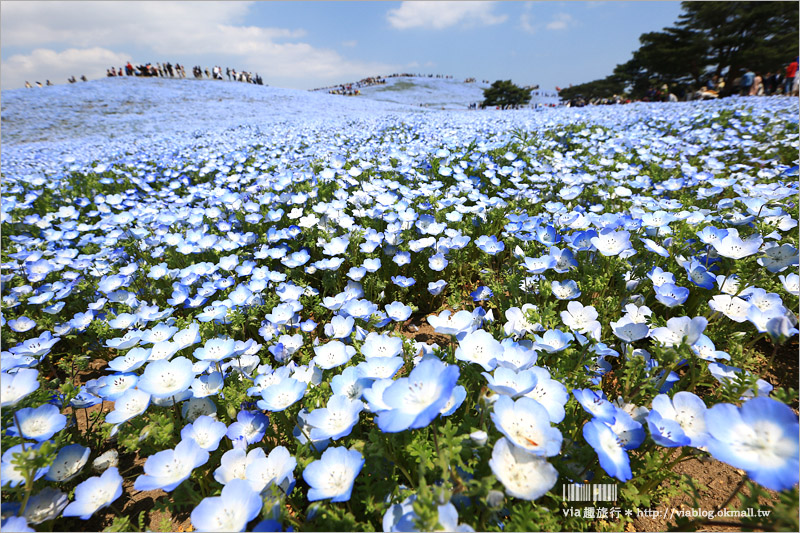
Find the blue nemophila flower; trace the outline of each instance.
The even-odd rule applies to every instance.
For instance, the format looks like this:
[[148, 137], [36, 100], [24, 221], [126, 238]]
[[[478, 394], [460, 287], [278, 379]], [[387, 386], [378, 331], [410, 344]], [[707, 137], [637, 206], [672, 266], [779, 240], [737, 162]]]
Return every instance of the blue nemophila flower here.
[[[385, 513], [382, 520], [383, 528], [384, 532], [403, 532], [418, 531], [416, 524], [419, 518], [414, 510], [413, 505], [416, 500], [416, 495], [412, 494], [402, 502], [391, 506]], [[475, 531], [468, 525], [458, 523], [458, 512], [455, 506], [451, 502], [446, 504], [437, 506], [438, 512], [438, 521], [443, 531], [460, 532], [470, 532]]]
[[410, 287], [416, 283], [414, 278], [399, 275], [395, 276], [391, 276], [391, 282], [400, 287], [405, 288]]
[[580, 296], [581, 292], [574, 280], [566, 280], [562, 283], [555, 280], [551, 282], [551, 290], [554, 296], [560, 300], [571, 300]]
[[44, 331], [39, 337], [26, 340], [15, 346], [10, 348], [10, 352], [17, 356], [30, 356], [39, 359], [48, 354], [52, 348], [60, 339], [57, 335], [55, 338], [50, 331]]
[[476, 302], [487, 300], [493, 297], [493, 291], [489, 287], [485, 286], [479, 286], [476, 290], [470, 293], [470, 295], [475, 303]]
[[[371, 379], [366, 378], [362, 366], [366, 363], [362, 363], [355, 367], [346, 367], [343, 372], [333, 377], [330, 382], [331, 391], [336, 395], [342, 395], [353, 400], [360, 398], [364, 389], [369, 387], [371, 383]], [[399, 358], [383, 358], [379, 357], [368, 360], [370, 361], [392, 363], [396, 359], [403, 359]]]
[[797, 265], [800, 260], [797, 248], [790, 244], [786, 243], [769, 247], [764, 250], [765, 255], [757, 260], [758, 264], [764, 267], [770, 272], [774, 273], [783, 271], [790, 266]]
[[292, 491], [295, 482], [293, 472], [297, 465], [296, 460], [284, 446], [278, 446], [270, 451], [269, 455], [265, 457], [261, 454], [248, 461], [245, 468], [245, 477], [253, 489], [259, 492], [264, 492], [272, 485], [279, 486], [287, 495]]
[[670, 283], [664, 283], [655, 287], [655, 298], [664, 305], [671, 308], [681, 305], [687, 300], [690, 293], [689, 289]]
[[[26, 482], [26, 473], [13, 463], [15, 455], [23, 453], [23, 444], [18, 444], [4, 449], [0, 463], [0, 482], [3, 487], [8, 486], [12, 488], [16, 487]], [[48, 467], [43, 467], [34, 472], [33, 479], [37, 480], [44, 476], [48, 471]], [[25, 445], [25, 449], [29, 451], [33, 448], [35, 450], [39, 449], [43, 443], [38, 443], [32, 446], [29, 444]]]
[[370, 301], [365, 299], [357, 299], [351, 299], [341, 305], [341, 311], [355, 318], [365, 320], [369, 320], [372, 315], [378, 312], [378, 306]]
[[110, 505], [122, 495], [122, 485], [123, 479], [116, 467], [109, 467], [100, 477], [92, 477], [81, 483], [75, 489], [75, 499], [63, 510], [63, 517], [77, 516], [83, 520], [87, 520], [97, 511]]
[[177, 486], [189, 477], [194, 469], [206, 463], [209, 457], [209, 453], [201, 448], [194, 439], [180, 441], [175, 448], [162, 451], [148, 457], [144, 465], [144, 473], [135, 480], [134, 486], [135, 490], [150, 490], [161, 489], [167, 492], [174, 490]]
[[567, 310], [561, 312], [560, 316], [564, 324], [573, 331], [588, 334], [596, 340], [600, 341], [601, 323], [597, 320], [598, 314], [594, 306], [583, 306], [580, 302], [572, 301], [567, 304]]
[[78, 475], [88, 461], [91, 450], [78, 444], [72, 444], [63, 447], [59, 450], [53, 462], [47, 471], [46, 478], [51, 481], [62, 482], [68, 481]]
[[66, 494], [59, 490], [50, 487], [46, 487], [37, 494], [31, 497], [28, 501], [23, 515], [30, 524], [39, 524], [43, 522], [57, 518], [70, 501]]
[[220, 459], [220, 465], [214, 472], [214, 479], [219, 483], [224, 485], [235, 479], [246, 480], [246, 470], [249, 465], [260, 459], [267, 458], [264, 449], [260, 447], [256, 447], [248, 452], [245, 448], [234, 448], [225, 452]]
[[215, 395], [221, 392], [224, 386], [224, 381], [223, 374], [217, 371], [209, 373], [203, 374], [194, 379], [191, 386], [191, 391], [194, 398], [201, 398]]
[[590, 239], [591, 243], [595, 246], [600, 253], [605, 256], [614, 256], [622, 254], [628, 250], [632, 250], [632, 245], [630, 241], [630, 233], [627, 231], [615, 231], [609, 228], [605, 228], [600, 231], [597, 236]]
[[669, 251], [663, 246], [648, 238], [640, 238], [641, 242], [643, 243], [646, 250], [653, 252], [661, 256], [666, 258], [670, 257]]
[[391, 320], [398, 322], [403, 322], [411, 316], [412, 311], [411, 307], [402, 303], [403, 302], [395, 301], [385, 307], [387, 315]]
[[716, 277], [709, 273], [704, 264], [701, 263], [695, 259], [684, 264], [684, 267], [691, 282], [700, 287], [711, 290], [715, 287], [716, 281]]
[[504, 326], [504, 332], [508, 335], [517, 338], [522, 337], [528, 333], [532, 333], [536, 331], [544, 331], [540, 324], [532, 323], [528, 320], [528, 313], [531, 311], [536, 311], [537, 307], [532, 304], [524, 304], [522, 308], [516, 307], [511, 307], [505, 311], [505, 316], [508, 322]]
[[713, 362], [719, 359], [726, 360], [730, 360], [730, 355], [723, 351], [717, 351], [714, 344], [710, 338], [703, 334], [702, 334], [696, 342], [691, 345], [691, 349], [698, 357], [707, 361]]
[[[182, 349], [201, 342], [201, 337], [199, 333], [199, 324], [193, 323], [186, 328], [177, 332], [172, 335], [172, 340], [176, 345], [178, 350]], [[160, 342], [167, 339], [162, 339]]]
[[493, 235], [490, 236], [482, 235], [476, 239], [475, 243], [477, 247], [486, 253], [491, 255], [495, 255], [505, 249], [505, 245], [502, 241], [498, 241], [497, 237]]
[[534, 274], [542, 274], [548, 270], [555, 267], [557, 261], [550, 255], [546, 255], [537, 258], [523, 257], [524, 266], [529, 273]]
[[316, 501], [324, 499], [330, 499], [334, 502], [340, 502], [349, 501], [355, 479], [360, 472], [364, 464], [362, 454], [355, 450], [349, 450], [343, 447], [327, 448], [319, 460], [314, 461], [307, 466], [303, 472], [303, 478], [310, 487], [308, 494], [309, 501]]
[[16, 423], [9, 427], [7, 433], [12, 436], [20, 436], [26, 439], [30, 439], [40, 442], [48, 440], [56, 433], [62, 430], [66, 425], [67, 419], [60, 411], [57, 406], [50, 404], [45, 404], [35, 408], [25, 408], [18, 410], [15, 414], [15, 418], [19, 426], [19, 430]]
[[758, 234], [752, 235], [746, 239], [742, 239], [735, 228], [729, 228], [726, 235], [720, 240], [711, 243], [715, 250], [721, 256], [733, 259], [740, 259], [757, 253], [763, 242], [762, 237]]
[[460, 385], [456, 385], [452, 390], [451, 394], [448, 400], [441, 409], [440, 413], [442, 417], [450, 416], [452, 414], [461, 406], [466, 397], [466, 389]]
[[231, 424], [227, 430], [227, 436], [233, 442], [235, 446], [245, 448], [250, 445], [261, 440], [264, 436], [269, 423], [268, 417], [261, 412], [242, 409], [237, 416], [237, 421]]
[[574, 268], [578, 268], [578, 263], [573, 254], [568, 248], [560, 249], [552, 245], [549, 250], [550, 252], [550, 256], [555, 260], [555, 264], [553, 267], [554, 271], [558, 273], [565, 273]]
[[402, 266], [411, 263], [411, 256], [409, 252], [402, 251], [398, 251], [392, 258], [393, 262], [397, 264], [398, 266]]
[[[467, 334], [459, 340], [455, 353], [456, 360], [479, 364], [485, 371], [492, 371], [497, 365], [496, 359], [502, 353], [503, 349], [501, 345], [491, 334], [484, 330], [477, 330]], [[429, 323], [432, 317], [429, 317]]]
[[474, 324], [474, 318], [473, 314], [466, 310], [459, 311], [454, 314], [450, 310], [446, 310], [437, 315], [431, 315], [426, 318], [427, 322], [432, 326], [437, 333], [441, 333], [447, 335], [455, 335], [459, 340], [467, 334], [475, 329]]
[[131, 373], [116, 373], [110, 375], [104, 376], [98, 379], [98, 395], [105, 400], [114, 401], [128, 390], [135, 386], [138, 381], [138, 375]]
[[552, 224], [548, 224], [545, 226], [539, 226], [536, 230], [535, 237], [537, 241], [546, 246], [551, 246], [561, 241], [561, 237], [555, 228]]
[[337, 340], [333, 340], [323, 345], [314, 347], [315, 356], [312, 361], [319, 367], [326, 370], [340, 366], [348, 362], [356, 352], [355, 348], [345, 344]]
[[312, 440], [338, 439], [349, 434], [359, 418], [359, 414], [363, 409], [363, 404], [360, 400], [352, 399], [347, 396], [334, 394], [328, 401], [326, 407], [316, 409], [309, 414], [306, 420], [311, 427], [310, 436]]
[[36, 530], [29, 527], [26, 518], [19, 516], [10, 516], [6, 518], [3, 518], [0, 524], [0, 528], [5, 531], [12, 531], [22, 533], [35, 532]]
[[12, 374], [4, 372], [0, 375], [0, 407], [7, 407], [12, 406], [39, 388], [38, 371], [34, 369], [27, 369], [23, 368]]
[[347, 273], [347, 277], [354, 281], [358, 281], [362, 280], [366, 273], [366, 269], [362, 267], [351, 267]]
[[240, 479], [233, 479], [223, 487], [220, 496], [204, 498], [191, 513], [191, 523], [197, 531], [222, 532], [235, 532], [244, 531], [249, 523], [257, 517], [263, 506], [263, 502], [259, 493], [253, 489], [247, 481]]
[[516, 371], [512, 369], [498, 366], [493, 373], [483, 372], [482, 375], [487, 379], [489, 388], [499, 394], [507, 395], [513, 398], [523, 395], [531, 391], [536, 386], [536, 376], [531, 370], [522, 370]]
[[649, 271], [647, 275], [651, 280], [655, 288], [656, 287], [668, 283], [675, 284], [676, 281], [674, 275], [670, 272], [662, 270], [660, 267], [655, 267]]
[[642, 424], [633, 418], [630, 413], [618, 407], [614, 404], [615, 409], [614, 418], [614, 424], [607, 424], [617, 436], [623, 447], [627, 450], [638, 448], [647, 436]]
[[608, 425], [599, 419], [595, 418], [583, 425], [582, 433], [585, 439], [596, 452], [601, 466], [609, 476], [614, 477], [624, 482], [632, 478], [629, 458], [621, 440]]
[[713, 311], [721, 313], [733, 321], [741, 323], [747, 320], [749, 311], [753, 304], [739, 297], [725, 294], [715, 296], [708, 302], [709, 306]]
[[610, 325], [615, 336], [625, 342], [631, 343], [647, 337], [650, 332], [648, 325], [644, 323], [635, 322], [627, 315], [616, 321], [611, 321]]
[[36, 326], [36, 322], [26, 316], [22, 316], [15, 319], [8, 320], [7, 324], [9, 328], [16, 332], [21, 333], [31, 330], [32, 328]]
[[150, 394], [154, 398], [170, 398], [186, 391], [190, 386], [195, 377], [192, 361], [184, 357], [178, 357], [172, 360], [163, 359], [151, 362], [146, 367], [137, 385], [139, 389]]
[[108, 363], [108, 367], [112, 370], [119, 373], [125, 373], [134, 371], [143, 366], [148, 360], [151, 354], [151, 349], [138, 347], [130, 350], [124, 355], [116, 358], [112, 360]]
[[561, 330], [556, 329], [554, 330], [546, 330], [542, 336], [534, 335], [535, 340], [534, 347], [547, 351], [549, 353], [556, 353], [566, 349], [574, 339], [573, 335], [561, 331]]
[[444, 288], [447, 284], [447, 282], [443, 280], [438, 280], [434, 282], [429, 282], [427, 287], [428, 291], [431, 295], [436, 296], [441, 293]]
[[706, 425], [710, 437], [706, 445], [714, 457], [735, 467], [746, 471], [749, 477], [767, 488], [778, 491], [788, 489], [798, 483], [798, 433], [798, 418], [787, 405], [766, 397], [758, 397], [744, 403], [740, 408], [730, 404], [717, 404], [707, 410]]
[[324, 328], [325, 334], [329, 337], [339, 339], [348, 337], [352, 332], [354, 325], [354, 318], [351, 316], [336, 315], [332, 317], [330, 324], [325, 324]]
[[551, 422], [558, 423], [564, 419], [565, 415], [565, 411], [564, 407], [570, 397], [565, 386], [561, 383], [551, 378], [547, 369], [535, 366], [530, 369], [536, 379], [536, 384], [532, 390], [525, 394], [525, 396], [533, 399], [540, 403], [547, 411]]
[[652, 330], [650, 336], [663, 345], [668, 347], [677, 346], [684, 343], [690, 346], [699, 340], [708, 322], [704, 317], [700, 317], [690, 318], [685, 316], [683, 317], [675, 317], [668, 320], [666, 327], [659, 327]]
[[258, 409], [274, 412], [282, 411], [301, 399], [305, 394], [307, 383], [293, 378], [285, 378], [276, 383], [265, 387], [261, 392], [262, 399], [257, 402]]
[[651, 434], [655, 442], [662, 446], [669, 447], [688, 445], [695, 447], [705, 446], [708, 436], [706, 429], [706, 407], [702, 399], [689, 392], [680, 391], [671, 399], [663, 393], [653, 398], [652, 409], [648, 415], [647, 419]]
[[376, 421], [382, 432], [397, 432], [426, 426], [439, 414], [450, 398], [459, 375], [459, 368], [455, 365], [448, 365], [436, 359], [426, 359], [419, 363], [408, 376], [397, 380], [384, 390], [380, 401], [390, 409], [380, 412]]
[[361, 349], [362, 354], [368, 359], [386, 357], [394, 357], [403, 353], [403, 342], [401, 338], [375, 332], [370, 332], [365, 339]]
[[539, 498], [549, 491], [555, 484], [558, 478], [558, 472], [544, 457], [531, 454], [515, 446], [504, 437], [495, 443], [489, 465], [493, 473], [503, 485], [508, 494], [517, 498], [533, 501]]
[[150, 394], [138, 389], [128, 389], [116, 399], [114, 405], [115, 409], [107, 415], [105, 421], [111, 424], [120, 424], [129, 420], [145, 412], [149, 406], [151, 398]]
[[225, 424], [207, 415], [201, 415], [195, 419], [192, 423], [186, 425], [181, 431], [181, 439], [184, 440], [192, 439], [204, 450], [211, 453], [217, 449], [221, 440], [226, 434], [228, 429]]
[[595, 391], [590, 389], [574, 389], [573, 394], [576, 399], [587, 412], [593, 416], [607, 423], [613, 423], [615, 411], [613, 404], [607, 400], [604, 393]]
[[491, 416], [492, 420], [499, 431], [505, 435], [515, 446], [531, 454], [545, 456], [556, 456], [560, 451], [562, 440], [561, 432], [556, 428], [550, 426], [550, 418], [546, 409], [536, 401], [527, 397], [520, 398], [515, 401], [508, 396], [502, 395], [495, 401]]
[[444, 254], [440, 252], [430, 256], [428, 260], [428, 264], [430, 269], [436, 272], [441, 272], [447, 267], [449, 263]]

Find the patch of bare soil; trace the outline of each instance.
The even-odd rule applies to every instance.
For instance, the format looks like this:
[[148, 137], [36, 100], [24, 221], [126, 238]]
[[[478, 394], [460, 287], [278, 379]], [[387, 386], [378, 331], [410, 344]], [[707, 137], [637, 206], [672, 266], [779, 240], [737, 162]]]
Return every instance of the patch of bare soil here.
[[[800, 362], [800, 345], [798, 341], [798, 335], [778, 346], [776, 351], [774, 345], [770, 342], [766, 340], [760, 341], [756, 346], [764, 355], [769, 361], [774, 351], [775, 355], [773, 362], [772, 367], [767, 370], [763, 378], [775, 387], [800, 389], [800, 375], [798, 371], [798, 366]], [[796, 397], [790, 406], [797, 412], [798, 408], [798, 402]]]
[[394, 331], [399, 333], [403, 336], [418, 342], [422, 342], [428, 344], [437, 344], [439, 347], [444, 348], [450, 345], [452, 341], [450, 336], [435, 332], [434, 328], [427, 322], [427, 317], [423, 316], [412, 316], [401, 324], [397, 324]]
[[[698, 506], [694, 508], [700, 511], [713, 511], [723, 506], [745, 477], [744, 472], [712, 458], [697, 459], [693, 458], [672, 468], [696, 488], [698, 495]], [[640, 516], [634, 519], [633, 524], [635, 531], [665, 531], [675, 526], [675, 520], [670, 518], [671, 510], [682, 510], [689, 511], [693, 508], [692, 494], [688, 493], [676, 496], [657, 506], [658, 516]], [[697, 529], [701, 531], [741, 531], [742, 527], [735, 527], [728, 525], [714, 525], [714, 520], [710, 520]], [[772, 491], [768, 491], [771, 498], [759, 500], [762, 506], [770, 506], [777, 502], [778, 496]], [[742, 509], [737, 497], [730, 502], [729, 508]], [[738, 518], [722, 518], [717, 520], [736, 524]], [[749, 496], [749, 491], [745, 485], [740, 492]]]

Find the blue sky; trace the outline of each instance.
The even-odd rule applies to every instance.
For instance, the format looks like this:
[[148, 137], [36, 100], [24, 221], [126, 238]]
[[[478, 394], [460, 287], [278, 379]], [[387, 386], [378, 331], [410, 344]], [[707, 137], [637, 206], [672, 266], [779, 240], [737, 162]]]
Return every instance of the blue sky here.
[[19, 88], [27, 81], [62, 83], [71, 75], [98, 78], [111, 66], [162, 61], [180, 62], [185, 65], [222, 66], [259, 73], [270, 86], [307, 89], [397, 72], [437, 73], [491, 80], [508, 78], [520, 84], [538, 84], [547, 90], [608, 76], [616, 64], [627, 61], [638, 46], [638, 35], [675, 24], [681, 10], [679, 2], [197, 2], [3, 2], [0, 6], [0, 71], [3, 89]]

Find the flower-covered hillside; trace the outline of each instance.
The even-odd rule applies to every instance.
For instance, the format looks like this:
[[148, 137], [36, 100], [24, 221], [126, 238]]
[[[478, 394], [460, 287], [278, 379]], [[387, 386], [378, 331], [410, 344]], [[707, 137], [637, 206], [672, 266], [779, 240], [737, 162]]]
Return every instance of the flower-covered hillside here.
[[[509, 112], [429, 111], [345, 98], [237, 85], [216, 104], [199, 82], [154, 85], [146, 80], [109, 80], [80, 87], [93, 91], [92, 105], [107, 112], [86, 114], [87, 99], [59, 91], [49, 104], [65, 114], [45, 139], [24, 113], [49, 106], [45, 91], [4, 97], [2, 181], [2, 444], [3, 528], [77, 530], [155, 528], [163, 513], [198, 530], [562, 530], [630, 529], [634, 510], [649, 508], [690, 487], [674, 468], [700, 458], [730, 465], [746, 474], [738, 488], [746, 503], [770, 506], [771, 515], [742, 518], [742, 528], [797, 529], [798, 436], [796, 375], [779, 382], [773, 370], [798, 332], [797, 102], [782, 98]], [[617, 515], [587, 519], [569, 495], [576, 487], [615, 487]], [[704, 519], [683, 518], [679, 528], [706, 527]], [[136, 507], [145, 494], [153, 507]]]

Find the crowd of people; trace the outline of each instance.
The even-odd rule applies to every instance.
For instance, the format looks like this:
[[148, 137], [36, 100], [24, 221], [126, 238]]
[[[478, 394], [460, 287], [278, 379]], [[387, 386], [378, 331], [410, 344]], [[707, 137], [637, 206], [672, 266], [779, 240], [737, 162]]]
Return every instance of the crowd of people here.
[[741, 96], [769, 96], [777, 94], [792, 95], [798, 95], [797, 71], [798, 69], [798, 58], [795, 58], [792, 62], [787, 65], [783, 73], [777, 72], [768, 72], [764, 73], [750, 69], [745, 69], [744, 74], [733, 82], [738, 91]]
[[[128, 76], [141, 77], [186, 78], [186, 70], [184, 66], [177, 63], [173, 65], [171, 62], [153, 64], [149, 62], [135, 66], [130, 62], [118, 68], [113, 66], [106, 70], [106, 77], [113, 77]], [[205, 78], [219, 80], [224, 80], [226, 76], [229, 81], [236, 81], [264, 85], [262, 77], [258, 74], [245, 71], [237, 71], [229, 67], [225, 69], [224, 77], [222, 67], [216, 65], [210, 69], [199, 66], [194, 66], [191, 71], [196, 80]], [[36, 81], [34, 85], [26, 81], [25, 88], [43, 87], [43, 83]], [[77, 82], [75, 75], [67, 78], [68, 83], [72, 84]], [[85, 75], [81, 75], [79, 79], [84, 82], [88, 81]], [[53, 86], [51, 82], [47, 79], [46, 86]]]
[[[163, 65], [159, 62], [154, 65], [150, 63], [134, 66], [129, 62], [124, 67], [107, 69], [107, 77], [124, 76], [157, 77], [186, 78], [185, 66], [178, 64], [173, 65], [168, 62]], [[224, 70], [228, 81], [236, 81], [263, 85], [263, 80], [260, 75], [244, 71], [239, 72], [229, 67]], [[224, 80], [222, 66], [215, 66], [210, 69], [197, 65], [192, 68], [192, 73], [195, 79], [203, 79], [204, 75], [206, 79]]]
[[[371, 86], [385, 84], [387, 78], [406, 77], [415, 77], [445, 79], [453, 79], [453, 75], [432, 74], [395, 73], [387, 76], [371, 76], [358, 81], [329, 86], [313, 89], [313, 91], [324, 91], [330, 94], [353, 96], [359, 95], [361, 93], [360, 89]], [[466, 83], [475, 82], [475, 78], [467, 78]], [[483, 83], [489, 83], [487, 80]]]
[[344, 95], [349, 96], [355, 96], [360, 94], [360, 89], [362, 88], [386, 83], [386, 79], [380, 76], [373, 77], [368, 77], [355, 82], [326, 87], [318, 89], [313, 89], [316, 91], [326, 91], [330, 94]]
[[[727, 92], [741, 96], [768, 96], [785, 95], [798, 96], [798, 81], [796, 76], [798, 68], [798, 59], [796, 58], [786, 65], [783, 72], [775, 71], [764, 72], [747, 68], [743, 69], [742, 75], [732, 79], [732, 90]], [[700, 88], [696, 90], [691, 89], [685, 93], [685, 100], [700, 99], [716, 99], [722, 94], [726, 87], [725, 79], [721, 76], [715, 74]]]

